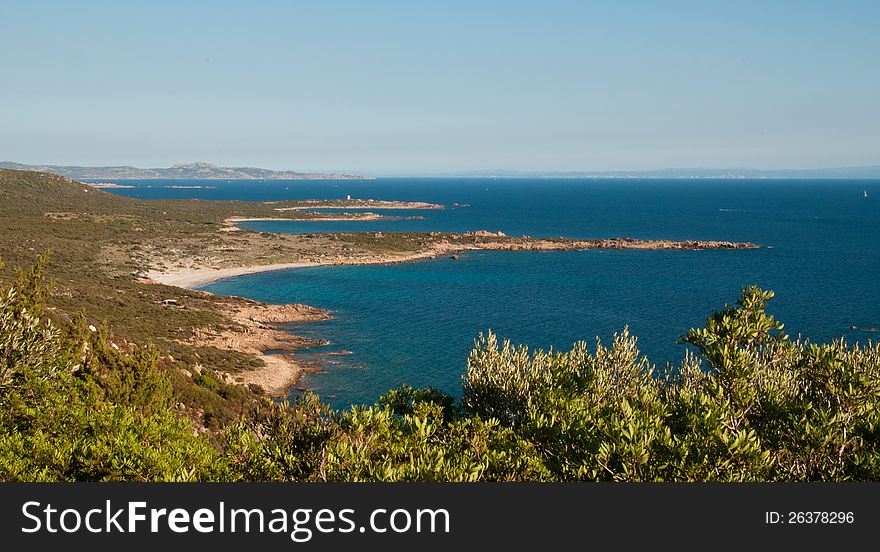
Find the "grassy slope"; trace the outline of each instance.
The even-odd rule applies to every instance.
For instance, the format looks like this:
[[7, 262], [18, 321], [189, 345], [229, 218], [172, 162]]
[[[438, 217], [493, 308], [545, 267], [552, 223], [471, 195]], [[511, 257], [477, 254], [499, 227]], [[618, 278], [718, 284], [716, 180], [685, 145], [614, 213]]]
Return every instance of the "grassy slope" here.
[[[279, 235], [251, 232], [219, 232], [226, 217], [280, 216], [272, 208], [297, 203], [267, 204], [230, 201], [145, 201], [125, 198], [46, 173], [0, 170], [0, 257], [10, 266], [28, 266], [47, 250], [52, 252], [49, 272], [56, 285], [55, 306], [73, 312], [83, 309], [97, 320], [106, 320], [124, 335], [140, 343], [149, 339], [174, 339], [207, 322], [217, 322], [216, 308], [239, 299], [219, 298], [175, 288], [140, 283], [137, 277], [148, 269], [194, 259], [206, 260], [213, 266], [302, 261], [333, 250], [355, 256], [395, 250], [403, 253], [417, 249], [422, 241], [405, 237], [392, 240], [360, 236], [347, 241], [345, 235]], [[176, 297], [190, 308], [173, 313], [159, 304], [163, 298]], [[311, 214], [296, 210], [283, 212], [285, 217], [306, 218]]]
[[[7, 265], [0, 275], [4, 281], [12, 278], [12, 267], [29, 267], [42, 253], [50, 252], [47, 270], [53, 290], [49, 305], [57, 317], [70, 317], [83, 313], [90, 324], [106, 325], [114, 339], [143, 345], [152, 344], [162, 353], [162, 367], [170, 370], [175, 384], [176, 395], [195, 412], [204, 412], [210, 421], [234, 418], [254, 407], [256, 396], [254, 390], [203, 379], [198, 383], [182, 376], [175, 369], [199, 363], [218, 370], [233, 371], [242, 366], [259, 362], [256, 358], [233, 351], [187, 346], [181, 342], [190, 337], [194, 328], [232, 324], [221, 312], [226, 300], [199, 293], [140, 283], [132, 273], [137, 267], [136, 254], [139, 244], [148, 242], [160, 232], [168, 231], [172, 236], [204, 223], [208, 215], [201, 213], [189, 202], [167, 218], [167, 205], [130, 200], [49, 174], [0, 170], [0, 257]], [[162, 307], [161, 299], [176, 296], [188, 307], [184, 309]], [[187, 223], [179, 222], [187, 217], [192, 221]], [[50, 217], [45, 213], [60, 213]]]
[[[414, 252], [430, 242], [421, 234], [338, 234], [280, 235], [252, 232], [221, 232], [228, 217], [265, 217], [310, 218], [314, 214], [296, 209], [280, 213], [274, 208], [300, 206], [299, 202], [261, 203], [230, 201], [170, 200], [135, 200], [99, 190], [53, 174], [0, 169], [0, 258], [6, 265], [0, 272], [0, 282], [11, 280], [15, 268], [29, 268], [44, 252], [51, 252], [47, 272], [53, 291], [49, 302], [50, 312], [61, 319], [83, 314], [91, 325], [105, 325], [115, 341], [155, 346], [162, 355], [161, 365], [172, 373], [176, 394], [190, 412], [204, 410], [209, 421], [214, 418], [218, 424], [253, 409], [259, 389], [226, 385], [212, 377], [188, 379], [178, 371], [199, 364], [209, 369], [233, 373], [245, 367], [263, 364], [257, 357], [236, 351], [188, 344], [196, 328], [222, 329], [239, 327], [225, 313], [232, 307], [252, 301], [142, 282], [140, 276], [151, 268], [176, 266], [195, 261], [221, 266], [314, 260], [326, 254], [351, 257]], [[164, 307], [161, 301], [173, 297], [185, 308]]]
[[[90, 324], [105, 325], [115, 340], [154, 345], [162, 355], [164, 367], [171, 369], [181, 401], [226, 418], [242, 413], [258, 390], [183, 377], [179, 371], [200, 364], [209, 369], [233, 373], [247, 367], [262, 365], [260, 358], [239, 351], [194, 345], [191, 340], [196, 329], [224, 330], [241, 328], [225, 313], [250, 301], [239, 298], [217, 296], [141, 281], [149, 269], [171, 270], [192, 265], [218, 267], [341, 260], [348, 262], [436, 251], [433, 247], [443, 243], [463, 246], [481, 243], [522, 244], [528, 241], [524, 238], [423, 233], [372, 232], [298, 235], [223, 231], [230, 217], [273, 217], [307, 219], [316, 215], [303, 209], [311, 203], [291, 201], [270, 203], [227, 201], [173, 200], [141, 200], [126, 198], [47, 173], [0, 169], [0, 259], [8, 266], [0, 272], [0, 282], [12, 278], [12, 267], [27, 268], [45, 252], [51, 251], [47, 272], [54, 289], [49, 306], [58, 318], [84, 314]], [[175, 298], [183, 308], [162, 306], [162, 299]]]

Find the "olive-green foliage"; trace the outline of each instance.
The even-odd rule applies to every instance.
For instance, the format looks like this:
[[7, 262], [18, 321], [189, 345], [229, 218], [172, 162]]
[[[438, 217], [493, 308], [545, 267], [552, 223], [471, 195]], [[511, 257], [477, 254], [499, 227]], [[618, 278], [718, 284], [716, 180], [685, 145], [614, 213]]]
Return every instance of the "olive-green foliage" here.
[[689, 353], [679, 365], [658, 370], [639, 355], [635, 340], [625, 330], [608, 349], [599, 344], [594, 355], [581, 342], [565, 353], [548, 353], [498, 344], [494, 335], [482, 336], [470, 357], [462, 402], [472, 415], [499, 418], [514, 425], [516, 434], [534, 446], [553, 479], [564, 480], [848, 480], [878, 480], [880, 474], [880, 346], [849, 346], [841, 340], [822, 346], [791, 340], [780, 332], [783, 326], [764, 311], [773, 294], [753, 287], [743, 289], [741, 301], [709, 317], [705, 328], [689, 330], [682, 341], [695, 347], [699, 356]]
[[480, 337], [469, 358], [462, 401], [468, 412], [479, 417], [496, 417], [513, 426], [516, 434], [539, 452], [539, 460], [547, 472], [547, 477], [554, 480], [655, 479], [672, 445], [670, 432], [664, 423], [663, 405], [660, 396], [661, 386], [644, 357], [640, 357], [635, 340], [624, 330], [609, 349], [598, 342], [595, 354], [590, 354], [585, 343], [580, 341], [568, 352], [529, 351], [526, 347], [514, 347], [508, 341], [499, 346], [493, 333]]
[[0, 393], [13, 385], [26, 372], [44, 377], [50, 377], [55, 368], [54, 358], [58, 350], [57, 332], [51, 325], [42, 323], [39, 319], [28, 312], [14, 308], [19, 296], [14, 288], [6, 291], [0, 297]]
[[20, 284], [3, 291], [0, 301], [0, 468], [0, 481], [27, 480], [47, 481], [68, 480], [210, 480], [224, 477], [222, 457], [206, 438], [193, 436], [193, 427], [171, 411], [170, 383], [157, 367], [155, 353], [146, 349], [124, 354], [113, 347], [102, 333], [88, 328], [81, 322], [61, 330], [42, 320], [40, 296], [42, 273], [39, 264], [32, 272], [23, 275]]
[[791, 340], [765, 308], [773, 293], [747, 287], [738, 303], [710, 315], [704, 328], [691, 329], [681, 339], [689, 347], [679, 365], [657, 368], [638, 352], [637, 340], [625, 329], [607, 346], [598, 341], [593, 351], [582, 341], [566, 352], [533, 350], [499, 341], [492, 332], [480, 336], [468, 358], [460, 402], [440, 391], [402, 386], [383, 395], [376, 404], [335, 411], [309, 393], [289, 405], [244, 393], [235, 401], [251, 401], [252, 414], [216, 428], [207, 423], [208, 402], [202, 403], [209, 432], [203, 435], [173, 407], [185, 388], [189, 403], [202, 401], [201, 394], [234, 393], [207, 375], [185, 386], [172, 385], [177, 372], [160, 366], [153, 348], [113, 345], [105, 330], [88, 326], [82, 318], [56, 327], [43, 314], [42, 262], [0, 293], [0, 480], [129, 480], [366, 481], [724, 481], [879, 480], [880, 472], [880, 346], [848, 345], [842, 340], [823, 345]]
[[432, 387], [422, 388], [414, 388], [406, 383], [398, 388], [393, 389], [380, 396], [377, 402], [378, 406], [385, 408], [398, 415], [413, 415], [418, 403], [430, 403], [442, 409], [445, 420], [449, 420], [455, 413], [454, 406], [455, 400], [452, 396]]
[[[501, 427], [498, 421], [467, 417], [448, 418], [442, 405], [432, 401], [416, 401], [411, 412], [402, 414], [381, 406], [357, 406], [342, 412], [332, 411], [313, 394], [305, 394], [290, 408], [280, 405], [254, 432], [241, 425], [226, 433], [229, 460], [233, 467], [241, 471], [243, 478], [253, 480], [370, 481], [461, 481], [534, 479], [540, 466], [532, 465], [535, 455], [507, 429]], [[404, 393], [412, 392], [412, 388], [405, 388]]]

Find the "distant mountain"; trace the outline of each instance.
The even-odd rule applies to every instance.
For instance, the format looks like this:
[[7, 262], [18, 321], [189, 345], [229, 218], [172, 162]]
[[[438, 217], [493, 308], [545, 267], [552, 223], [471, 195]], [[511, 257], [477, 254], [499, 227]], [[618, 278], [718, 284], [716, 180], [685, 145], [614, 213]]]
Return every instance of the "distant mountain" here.
[[[672, 179], [733, 179], [756, 178], [779, 179], [880, 179], [880, 165], [867, 166], [819, 168], [811, 169], [765, 169], [743, 168], [724, 169], [702, 168], [674, 168], [632, 171], [526, 171], [503, 169], [439, 173], [401, 176], [426, 176], [460, 178], [569, 178]], [[212, 180], [291, 180], [320, 179], [325, 180], [356, 179], [367, 180], [375, 177], [335, 173], [313, 173], [290, 171], [276, 171], [252, 167], [225, 167], [203, 162], [180, 164], [167, 168], [140, 168], [129, 166], [116, 166], [94, 167], [48, 165], [29, 165], [6, 161], [0, 163], [0, 168], [54, 173], [76, 180], [147, 180], [151, 179]]]
[[249, 167], [224, 167], [208, 163], [177, 164], [169, 168], [140, 168], [129, 166], [84, 167], [80, 166], [28, 165], [6, 161], [0, 163], [0, 168], [54, 173], [76, 180], [97, 180], [112, 179], [116, 180], [133, 179], [180, 179], [193, 180], [197, 179], [212, 180], [280, 180], [317, 179], [370, 179], [373, 177], [332, 173], [310, 173], [290, 171], [278, 171]]
[[498, 169], [450, 173], [436, 176], [479, 178], [613, 178], [636, 179], [640, 178], [653, 179], [730, 179], [753, 178], [784, 179], [880, 179], [880, 165], [870, 166], [806, 169], [754, 169], [748, 168], [726, 169], [696, 168], [675, 168], [635, 171], [525, 171]]

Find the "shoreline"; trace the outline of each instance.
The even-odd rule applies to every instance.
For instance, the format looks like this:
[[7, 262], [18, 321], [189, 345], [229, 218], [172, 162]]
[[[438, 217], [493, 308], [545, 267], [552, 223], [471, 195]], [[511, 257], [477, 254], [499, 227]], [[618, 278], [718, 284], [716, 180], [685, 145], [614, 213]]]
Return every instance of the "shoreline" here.
[[[286, 304], [278, 305], [264, 304], [252, 299], [247, 299], [270, 312], [292, 308], [309, 310], [310, 316], [287, 318], [275, 318], [268, 321], [236, 308], [227, 313], [231, 319], [243, 326], [243, 331], [217, 335], [207, 340], [196, 334], [193, 341], [206, 345], [252, 354], [263, 362], [263, 366], [243, 370], [235, 374], [219, 374], [227, 383], [254, 384], [262, 388], [269, 396], [286, 397], [294, 387], [300, 383], [304, 375], [315, 370], [294, 357], [295, 350], [317, 344], [275, 326], [284, 322], [311, 322], [330, 319], [330, 312], [313, 306]], [[296, 262], [223, 268], [195, 267], [173, 271], [148, 271], [143, 282], [166, 285], [210, 294], [198, 287], [222, 279], [243, 275], [287, 269], [321, 266], [350, 266], [407, 262], [437, 257], [445, 251], [427, 251], [404, 256], [383, 256], [356, 261], [342, 262], [337, 259], [324, 262]]]
[[146, 273], [144, 280], [147, 283], [160, 284], [192, 290], [198, 290], [199, 286], [223, 279], [243, 275], [292, 268], [303, 268], [316, 265], [309, 263], [297, 262], [282, 263], [214, 269], [209, 267], [190, 268], [163, 272], [151, 270]]
[[[433, 244], [427, 249], [405, 254], [380, 254], [372, 256], [352, 257], [342, 255], [319, 261], [300, 261], [236, 266], [221, 268], [199, 265], [169, 270], [152, 269], [146, 272], [144, 281], [194, 290], [200, 286], [219, 280], [243, 275], [297, 268], [305, 268], [321, 266], [358, 266], [409, 262], [475, 250], [512, 251], [572, 251], [598, 249], [676, 250], [683, 251], [756, 249], [761, 247], [753, 243], [686, 240], [682, 241], [660, 240], [645, 240], [633, 238], [612, 238], [593, 240], [580, 240], [561, 238], [509, 238], [502, 233], [479, 231], [458, 235], [457, 238], [474, 238], [474, 243], [450, 242], [446, 240]], [[231, 218], [226, 220], [233, 228], [225, 227], [224, 231], [237, 231], [233, 221], [258, 220], [273, 220], [269, 219], [241, 219]], [[478, 238], [504, 238], [504, 241], [479, 241]]]
[[[278, 221], [293, 222], [356, 222], [373, 221], [390, 218], [379, 214], [370, 212], [352, 214], [344, 213], [340, 215], [324, 215], [298, 219], [279, 217], [231, 217], [224, 219], [223, 224], [220, 230], [226, 232], [245, 231], [236, 223], [245, 222]], [[302, 210], [299, 208], [291, 208], [283, 210]], [[275, 209], [279, 212], [283, 209]]]
[[[577, 240], [561, 238], [510, 238], [499, 232], [479, 231], [448, 235], [415, 251], [404, 253], [354, 256], [343, 254], [315, 261], [297, 261], [217, 268], [194, 261], [189, 266], [170, 269], [153, 269], [146, 272], [141, 282], [195, 290], [208, 283], [237, 276], [288, 269], [324, 266], [359, 266], [410, 262], [448, 255], [454, 258], [460, 253], [476, 250], [517, 251], [568, 251], [594, 249], [684, 250], [693, 251], [716, 249], [734, 250], [759, 248], [758, 244], [721, 241], [695, 241], [643, 240], [631, 238], [614, 238], [594, 240]], [[251, 308], [231, 309], [227, 314], [242, 326], [242, 330], [210, 335], [209, 339], [197, 339], [203, 344], [252, 354], [263, 361], [263, 366], [236, 373], [242, 384], [256, 384], [272, 396], [284, 396], [301, 381], [308, 368], [291, 355], [296, 350], [313, 344], [278, 327], [277, 323], [318, 321], [330, 318], [329, 311], [304, 305], [270, 305], [250, 300]], [[237, 230], [234, 219], [226, 219], [225, 232]]]
[[231, 385], [257, 385], [271, 396], [286, 396], [291, 388], [298, 384], [304, 374], [312, 371], [311, 367], [291, 356], [297, 349], [326, 343], [307, 339], [285, 331], [278, 325], [293, 322], [309, 322], [326, 320], [331, 317], [329, 311], [301, 304], [291, 304], [273, 305], [247, 299], [244, 305], [229, 305], [224, 312], [239, 328], [220, 328], [208, 327], [195, 329], [190, 341], [196, 345], [236, 351], [254, 355], [263, 362], [263, 366], [242, 370], [234, 373], [214, 371], [216, 376]]
[[239, 276], [287, 269], [316, 267], [321, 266], [357, 266], [402, 263], [428, 259], [454, 250], [420, 252], [402, 256], [396, 255], [381, 256], [352, 260], [333, 259], [319, 262], [301, 262], [278, 263], [223, 268], [201, 267], [196, 267], [166, 271], [151, 270], [146, 273], [144, 280], [149, 283], [160, 284], [192, 290], [198, 290], [200, 286], [224, 279]]
[[[361, 210], [368, 209], [391, 210], [440, 210], [445, 209], [445, 205], [418, 201], [377, 200], [375, 199], [356, 199], [348, 198], [344, 200], [321, 200], [307, 199], [298, 201], [299, 205], [291, 207], [282, 207], [272, 209], [279, 212], [298, 210], [321, 209], [350, 209]], [[278, 202], [267, 202], [267, 204], [273, 204]]]

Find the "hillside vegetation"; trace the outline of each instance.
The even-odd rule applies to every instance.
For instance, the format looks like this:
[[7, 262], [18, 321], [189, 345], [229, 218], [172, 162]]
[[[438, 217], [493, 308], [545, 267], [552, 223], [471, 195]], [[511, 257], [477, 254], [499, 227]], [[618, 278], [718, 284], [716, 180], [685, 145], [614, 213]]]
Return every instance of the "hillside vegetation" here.
[[[16, 268], [33, 266], [45, 255], [42, 268], [48, 283], [45, 317], [63, 325], [80, 317], [89, 325], [103, 328], [109, 341], [119, 347], [153, 347], [159, 367], [166, 372], [175, 391], [175, 400], [201, 429], [211, 430], [251, 412], [262, 390], [256, 387], [230, 384], [223, 374], [235, 375], [264, 364], [257, 355], [232, 348], [201, 343], [193, 338], [201, 333], [244, 334], [248, 329], [228, 313], [256, 305], [254, 301], [232, 297], [225, 297], [147, 282], [144, 278], [148, 270], [196, 262], [215, 267], [282, 262], [299, 262], [332, 252], [342, 252], [352, 257], [391, 253], [410, 253], [426, 240], [418, 235], [402, 235], [387, 239], [368, 234], [292, 235], [224, 231], [228, 217], [277, 217], [309, 219], [317, 214], [301, 208], [313, 206], [308, 202], [286, 202], [266, 203], [227, 201], [169, 200], [148, 201], [126, 198], [52, 174], [0, 169], [0, 258], [7, 266], [0, 270], [0, 285], [13, 282]], [[173, 308], [162, 303], [167, 298], [178, 302]]]
[[[8, 264], [0, 270], [0, 481], [135, 481], [740, 481], [879, 480], [880, 472], [880, 347], [836, 343], [820, 344], [791, 340], [766, 309], [773, 293], [747, 286], [737, 303], [710, 315], [704, 327], [684, 332], [682, 362], [658, 368], [639, 353], [636, 339], [623, 329], [610, 344], [577, 342], [569, 351], [548, 352], [513, 346], [490, 333], [478, 337], [467, 360], [461, 396], [458, 400], [435, 389], [399, 388], [388, 392], [375, 404], [336, 412], [309, 393], [292, 404], [267, 398], [258, 387], [237, 384], [220, 375], [261, 362], [256, 356], [225, 348], [194, 344], [190, 338], [199, 327], [236, 327], [228, 308], [255, 302], [146, 283], [140, 280], [144, 250], [249, 247], [259, 256], [277, 245], [285, 255], [318, 242], [369, 252], [371, 247], [408, 247], [425, 236], [395, 236], [391, 246], [369, 235], [278, 237], [251, 232], [217, 236], [225, 218], [259, 212], [265, 205], [230, 202], [129, 200], [47, 174], [0, 170], [0, 257]], [[161, 302], [170, 296], [180, 302], [173, 309]]]
[[45, 320], [39, 266], [0, 294], [0, 480], [275, 481], [736, 481], [877, 480], [880, 475], [880, 348], [835, 344], [815, 345], [791, 341], [764, 308], [773, 293], [744, 288], [740, 302], [710, 316], [704, 328], [692, 329], [682, 338], [699, 352], [659, 371], [638, 353], [635, 340], [624, 330], [610, 345], [577, 343], [570, 351], [549, 353], [500, 343], [492, 333], [480, 337], [469, 357], [461, 401], [433, 389], [400, 388], [388, 392], [373, 406], [334, 411], [309, 394], [294, 404], [264, 402], [256, 412], [201, 436], [174, 406], [176, 396], [168, 372], [159, 368], [154, 348], [120, 349], [81, 318], [59, 326]]

